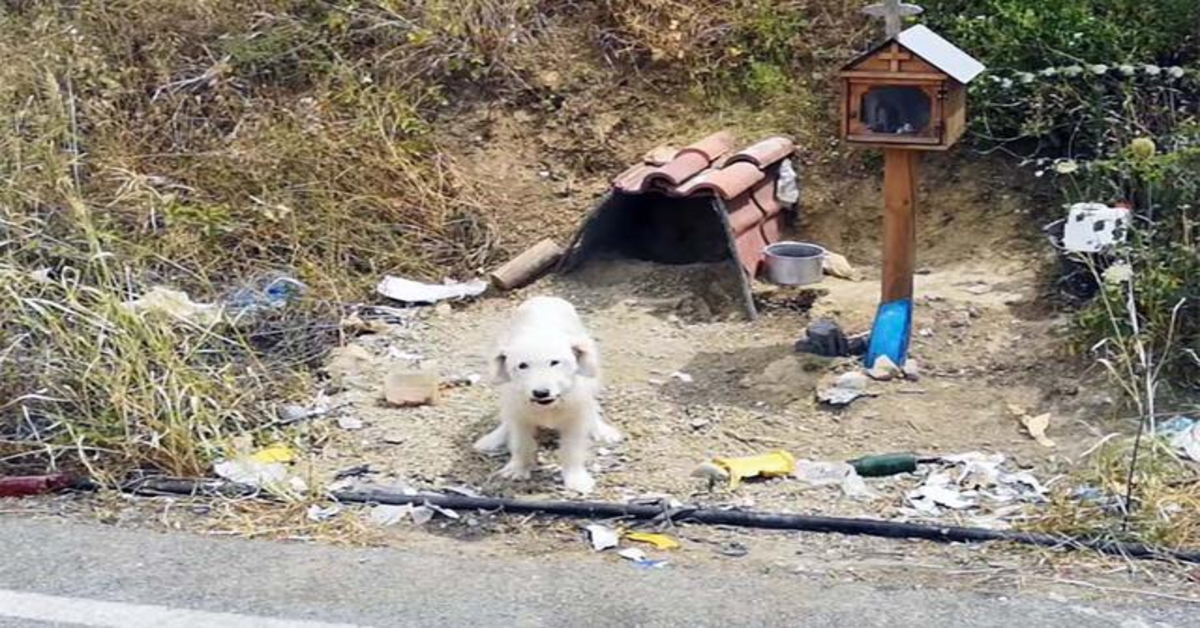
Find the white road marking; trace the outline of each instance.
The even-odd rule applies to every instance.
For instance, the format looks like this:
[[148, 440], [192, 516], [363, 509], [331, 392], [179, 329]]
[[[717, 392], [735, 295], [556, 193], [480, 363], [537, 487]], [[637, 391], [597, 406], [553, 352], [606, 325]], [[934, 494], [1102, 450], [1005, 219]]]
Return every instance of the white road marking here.
[[4, 590], [0, 590], [0, 618], [6, 617], [108, 628], [211, 628], [360, 628], [350, 624], [339, 624], [299, 620], [294, 620], [174, 608], [164, 606], [123, 603]]

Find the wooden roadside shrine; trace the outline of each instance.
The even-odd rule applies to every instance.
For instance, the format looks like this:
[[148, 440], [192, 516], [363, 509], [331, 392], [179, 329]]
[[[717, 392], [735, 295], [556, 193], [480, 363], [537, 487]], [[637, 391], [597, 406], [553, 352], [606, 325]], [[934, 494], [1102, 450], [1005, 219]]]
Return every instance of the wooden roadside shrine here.
[[883, 261], [881, 303], [871, 332], [866, 364], [872, 368], [879, 357], [886, 356], [899, 367], [906, 361], [912, 322], [913, 283], [916, 255], [916, 197], [917, 167], [920, 151], [945, 151], [955, 144], [966, 129], [966, 85], [985, 69], [982, 64], [922, 24], [901, 31], [902, 18], [922, 13], [922, 8], [896, 0], [887, 0], [865, 8], [863, 13], [884, 18], [886, 39], [844, 66], [839, 74], [842, 86], [841, 136], [848, 145], [883, 148], [885, 165], [884, 180]]

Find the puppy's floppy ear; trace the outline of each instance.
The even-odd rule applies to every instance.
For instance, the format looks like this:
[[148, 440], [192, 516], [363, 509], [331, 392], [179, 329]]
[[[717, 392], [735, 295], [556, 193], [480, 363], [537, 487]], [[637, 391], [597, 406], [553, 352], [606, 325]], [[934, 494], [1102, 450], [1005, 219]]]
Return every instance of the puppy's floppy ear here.
[[496, 352], [490, 361], [490, 375], [491, 381], [495, 384], [502, 384], [510, 381], [506, 360], [507, 360], [505, 353], [502, 348]]
[[590, 342], [576, 342], [572, 344], [572, 350], [575, 356], [577, 364], [577, 373], [583, 377], [598, 378], [600, 369], [599, 360], [597, 349], [594, 343]]

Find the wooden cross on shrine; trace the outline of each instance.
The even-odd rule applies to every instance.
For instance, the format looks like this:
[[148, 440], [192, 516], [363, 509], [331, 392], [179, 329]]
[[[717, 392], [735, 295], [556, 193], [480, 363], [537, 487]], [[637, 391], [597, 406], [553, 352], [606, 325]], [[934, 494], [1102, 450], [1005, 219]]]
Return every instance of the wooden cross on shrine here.
[[885, 21], [885, 35], [889, 38], [893, 37], [901, 32], [904, 17], [919, 15], [923, 12], [923, 8], [916, 5], [904, 3], [900, 0], [884, 0], [879, 4], [871, 5], [864, 8], [862, 12], [873, 17], [882, 17]]

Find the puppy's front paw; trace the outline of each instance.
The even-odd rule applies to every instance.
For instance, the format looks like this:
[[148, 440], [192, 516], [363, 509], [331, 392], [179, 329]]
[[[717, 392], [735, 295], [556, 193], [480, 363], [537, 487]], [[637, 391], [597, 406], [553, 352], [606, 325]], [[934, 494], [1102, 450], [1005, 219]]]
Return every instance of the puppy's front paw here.
[[522, 481], [530, 479], [532, 474], [530, 467], [515, 461], [510, 461], [496, 474], [503, 479]]
[[564, 472], [564, 484], [567, 489], [583, 494], [587, 494], [593, 491], [595, 487], [595, 480], [587, 471], [579, 470], [578, 471]]
[[619, 443], [623, 440], [623, 436], [617, 428], [605, 422], [600, 422], [595, 428], [593, 436], [597, 442], [606, 445], [614, 445]]

